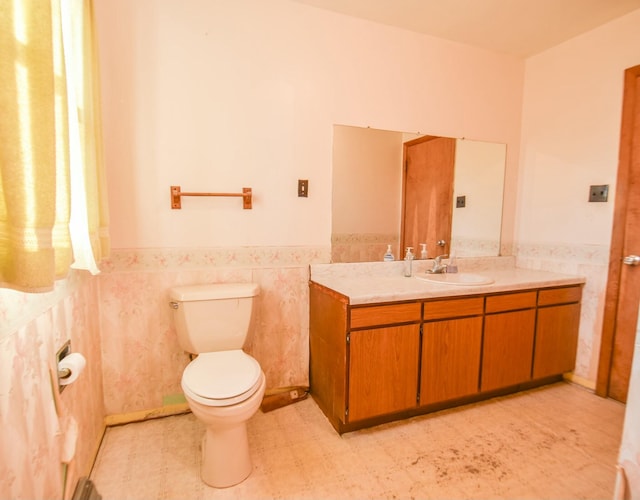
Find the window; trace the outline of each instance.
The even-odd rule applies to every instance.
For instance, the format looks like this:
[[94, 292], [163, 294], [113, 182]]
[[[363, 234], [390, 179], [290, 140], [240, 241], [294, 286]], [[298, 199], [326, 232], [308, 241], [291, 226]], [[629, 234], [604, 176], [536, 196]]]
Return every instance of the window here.
[[55, 280], [66, 276], [70, 267], [99, 272], [97, 262], [108, 253], [106, 188], [102, 149], [99, 80], [92, 0], [0, 0], [0, 79], [3, 83], [0, 87], [0, 286], [31, 292], [50, 291]]

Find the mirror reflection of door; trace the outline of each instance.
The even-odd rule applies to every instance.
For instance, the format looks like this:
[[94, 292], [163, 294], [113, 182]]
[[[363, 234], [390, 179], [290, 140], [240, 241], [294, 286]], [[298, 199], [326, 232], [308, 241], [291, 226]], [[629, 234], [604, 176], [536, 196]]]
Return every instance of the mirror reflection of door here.
[[452, 206], [456, 140], [444, 137], [427, 136], [404, 143], [404, 156], [405, 174], [403, 178], [403, 202], [401, 240], [402, 258], [407, 247], [412, 247], [415, 255], [419, 255], [422, 243], [426, 243], [429, 258], [449, 253], [451, 238]]
[[[404, 252], [401, 239], [404, 166], [404, 144], [424, 136], [429, 134], [396, 131], [340, 125], [334, 125], [333, 131], [331, 237], [331, 262], [361, 262], [380, 261], [390, 243], [395, 259], [402, 259]], [[457, 138], [455, 148], [451, 227], [447, 253], [453, 249], [457, 257], [500, 256], [504, 180], [506, 157], [506, 144], [463, 138]], [[462, 208], [453, 201], [461, 195], [466, 201]], [[440, 182], [443, 178], [441, 172], [433, 182]], [[420, 256], [420, 246], [414, 248], [416, 256]], [[436, 252], [433, 247], [428, 249], [432, 257]], [[437, 255], [446, 252], [440, 246]], [[441, 220], [439, 215], [433, 215], [434, 219]]]
[[625, 265], [625, 257], [640, 256], [640, 181], [640, 99], [640, 65], [626, 70], [623, 105], [619, 161], [608, 279], [605, 303], [602, 338], [596, 392], [625, 403], [627, 398], [638, 318], [640, 298], [640, 265], [634, 265], [635, 259], [630, 258]]

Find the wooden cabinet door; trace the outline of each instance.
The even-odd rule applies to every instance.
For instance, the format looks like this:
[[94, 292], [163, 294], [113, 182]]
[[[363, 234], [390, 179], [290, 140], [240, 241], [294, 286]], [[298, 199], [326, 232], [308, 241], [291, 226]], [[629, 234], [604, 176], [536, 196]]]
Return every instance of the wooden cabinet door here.
[[350, 352], [348, 412], [347, 420], [351, 422], [371, 417], [402, 411], [416, 406], [419, 356], [419, 324], [406, 325], [362, 330], [350, 332], [349, 348]]
[[536, 309], [516, 311], [487, 315], [485, 320], [482, 362], [481, 391], [487, 391], [512, 386], [530, 380], [532, 368]]
[[534, 356], [533, 375], [534, 379], [553, 375], [557, 375], [572, 371], [575, 364], [580, 315], [580, 303], [538, 308]]
[[482, 331], [482, 316], [471, 317], [423, 323], [423, 332], [420, 397], [420, 406], [443, 401], [477, 393], [479, 388], [479, 377]]

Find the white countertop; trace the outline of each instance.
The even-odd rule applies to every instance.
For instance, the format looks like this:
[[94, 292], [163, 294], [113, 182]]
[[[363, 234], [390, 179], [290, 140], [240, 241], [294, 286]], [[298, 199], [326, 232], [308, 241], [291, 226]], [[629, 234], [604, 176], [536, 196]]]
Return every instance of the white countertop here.
[[430, 298], [464, 296], [472, 294], [482, 294], [568, 285], [585, 284], [584, 277], [544, 271], [517, 268], [512, 266], [514, 260], [482, 262], [469, 262], [467, 266], [462, 265], [459, 259], [460, 272], [478, 274], [495, 280], [491, 285], [457, 285], [436, 283], [420, 279], [416, 275], [425, 276], [425, 269], [431, 267], [431, 261], [414, 261], [413, 277], [403, 277], [403, 261], [380, 263], [346, 264], [320, 264], [311, 266], [311, 281], [331, 289], [347, 297], [352, 305]]

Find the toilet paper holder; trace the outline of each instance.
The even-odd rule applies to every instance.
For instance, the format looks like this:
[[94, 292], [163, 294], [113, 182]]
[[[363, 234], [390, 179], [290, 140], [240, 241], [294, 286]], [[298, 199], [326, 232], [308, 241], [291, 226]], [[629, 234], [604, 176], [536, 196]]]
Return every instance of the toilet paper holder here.
[[67, 340], [63, 346], [57, 351], [56, 358], [56, 363], [58, 382], [59, 392], [61, 393], [66, 387], [66, 385], [62, 385], [59, 380], [67, 378], [71, 375], [71, 370], [67, 367], [60, 369], [59, 365], [62, 359], [63, 359], [71, 353], [71, 345], [70, 340]]
[[74, 383], [83, 372], [87, 363], [86, 359], [80, 352], [71, 352], [70, 342], [68, 340], [58, 352], [57, 357], [58, 365], [56, 370], [57, 374], [57, 379], [60, 393], [64, 388], [64, 386]]

